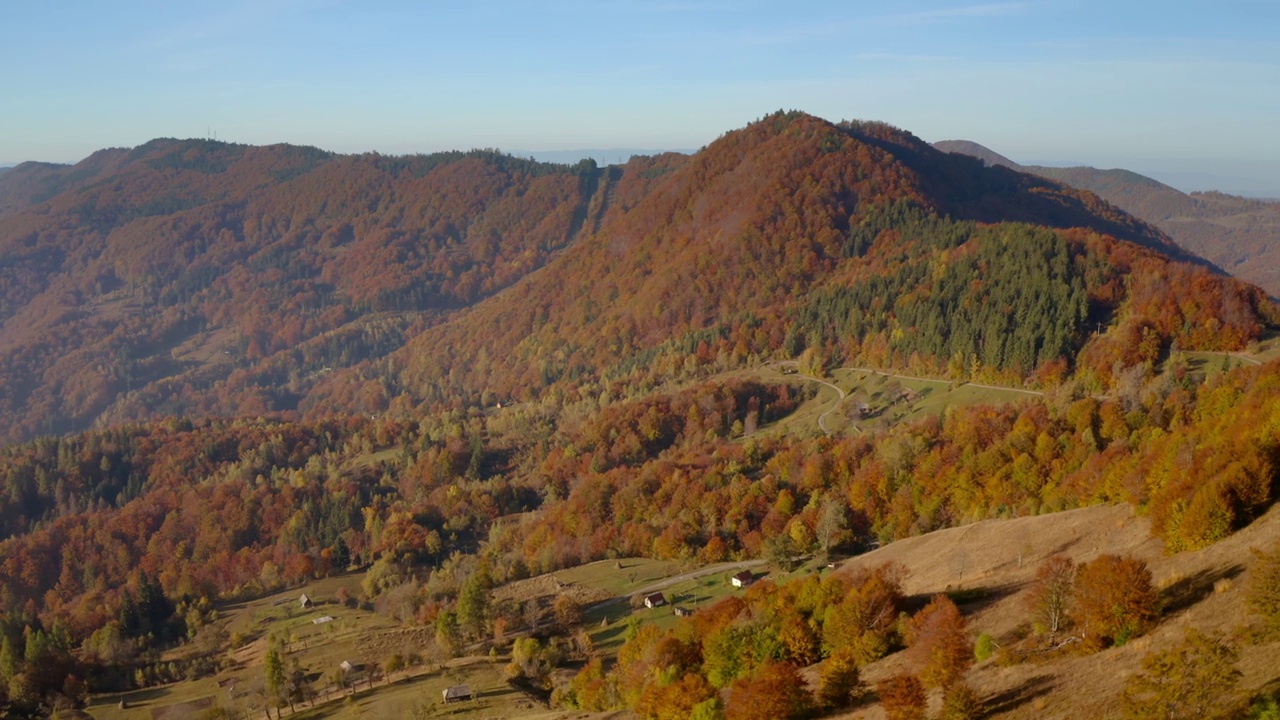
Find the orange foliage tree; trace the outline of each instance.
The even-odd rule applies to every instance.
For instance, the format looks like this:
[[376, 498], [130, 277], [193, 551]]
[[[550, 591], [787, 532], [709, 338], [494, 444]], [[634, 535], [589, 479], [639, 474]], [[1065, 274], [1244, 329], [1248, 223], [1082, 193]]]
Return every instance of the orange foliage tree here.
[[879, 699], [888, 720], [924, 720], [926, 711], [927, 697], [924, 686], [918, 677], [908, 674], [899, 674], [880, 681], [876, 686]]
[[1135, 558], [1105, 554], [1082, 566], [1077, 576], [1073, 596], [1071, 616], [1080, 628], [1085, 641], [1090, 647], [1101, 648], [1124, 642], [1147, 631], [1159, 620], [1159, 597], [1152, 584], [1152, 575], [1145, 562]]
[[789, 663], [768, 663], [760, 667], [752, 676], [734, 681], [725, 713], [727, 720], [782, 720], [805, 717], [813, 706], [813, 699], [807, 688], [805, 681], [795, 666]]
[[947, 688], [956, 683], [974, 662], [973, 643], [965, 620], [952, 600], [944, 595], [938, 595], [924, 608], [911, 619], [907, 640], [912, 655], [921, 666], [920, 678], [927, 686]]

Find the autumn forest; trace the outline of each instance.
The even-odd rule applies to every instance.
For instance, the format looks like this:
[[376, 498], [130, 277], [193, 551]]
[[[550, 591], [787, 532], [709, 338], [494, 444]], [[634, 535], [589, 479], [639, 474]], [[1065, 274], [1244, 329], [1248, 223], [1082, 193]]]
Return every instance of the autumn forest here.
[[[778, 112], [724, 135], [697, 153], [639, 156], [620, 166], [542, 164], [489, 150], [421, 156], [337, 155], [312, 148], [169, 140], [99, 152], [73, 167], [25, 163], [0, 176], [0, 714], [30, 718], [83, 707], [90, 699], [210, 677], [228, 668], [227, 608], [325, 578], [359, 575], [357, 605], [426, 634], [422, 655], [502, 657], [511, 685], [554, 711], [629, 712], [639, 718], [817, 718], [879, 703], [884, 717], [981, 717], [995, 706], [964, 680], [971, 666], [992, 656], [1011, 664], [1104, 653], [1167, 622], [1147, 565], [1128, 556], [1048, 560], [1025, 589], [1025, 632], [981, 640], [963, 592], [912, 598], [897, 563], [760, 583], [667, 626], [632, 622], [613, 651], [592, 650], [581, 608], [557, 601], [551, 632], [529, 605], [498, 599], [501, 586], [601, 560], [650, 559], [697, 567], [753, 561], [788, 573], [810, 560], [818, 567], [942, 529], [1107, 504], [1131, 506], [1169, 556], [1210, 550], [1269, 512], [1280, 489], [1280, 306], [1262, 289], [1220, 273], [1151, 225], [1069, 185], [941, 151], [890, 125]], [[803, 413], [834, 401], [816, 381], [849, 367], [936, 383], [939, 410], [907, 412], [922, 394], [893, 382], [862, 410], [836, 402], [843, 424], [834, 432]], [[1280, 545], [1260, 550], [1248, 578], [1255, 644], [1277, 641]], [[299, 713], [325, 682], [276, 667], [289, 653], [271, 645], [259, 713]], [[1187, 634], [1182, 653], [1227, 676], [1237, 647], [1219, 636]], [[1163, 717], [1164, 690], [1134, 680], [1123, 703], [1131, 717]], [[1232, 696], [1231, 712], [1254, 712], [1276, 692], [1275, 678]], [[1005, 389], [1019, 401], [946, 402], [967, 387]], [[908, 669], [870, 685], [859, 676], [885, 657]], [[1164, 673], [1189, 671], [1170, 653]]]

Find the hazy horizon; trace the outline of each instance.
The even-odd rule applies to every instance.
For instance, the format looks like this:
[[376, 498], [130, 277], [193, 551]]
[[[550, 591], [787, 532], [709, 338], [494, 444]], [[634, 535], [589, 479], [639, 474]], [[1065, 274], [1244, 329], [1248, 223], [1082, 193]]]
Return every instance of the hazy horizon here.
[[463, 148], [697, 148], [776, 109], [798, 109], [829, 119], [882, 120], [928, 139], [967, 138], [1012, 157], [1068, 158], [1099, 167], [1153, 168], [1241, 179], [1258, 191], [1278, 192], [1280, 96], [1265, 91], [1280, 85], [1280, 3], [1257, 0], [1113, 3], [1091, 0], [811, 2], [800, 9], [757, 0], [494, 1], [437, 6], [396, 0], [355, 3], [338, 0], [232, 0], [216, 5], [81, 0], [72, 8], [44, 3], [14, 4], [0, 33], [0, 92], [9, 110], [0, 117], [0, 159], [74, 162], [103, 147], [139, 145], [155, 137], [217, 137], [247, 144], [293, 143], [344, 152], [408, 153]]
[[[1247, 178], [1224, 176], [1192, 170], [1147, 169], [1109, 165], [1093, 165], [1075, 160], [1056, 160], [1009, 158], [1020, 164], [1029, 166], [1064, 167], [1089, 166], [1104, 170], [1119, 169], [1131, 171], [1152, 178], [1183, 192], [1215, 191], [1257, 199], [1280, 200], [1280, 181], [1270, 185], [1256, 183]], [[592, 148], [536, 150], [497, 148], [502, 152], [518, 157], [526, 158], [531, 157], [542, 162], [573, 163], [589, 157], [601, 165], [625, 163], [634, 155], [646, 155], [667, 152], [690, 153], [697, 152], [698, 148]], [[0, 170], [9, 169], [28, 160], [0, 161]], [[86, 158], [65, 163], [34, 158], [30, 161], [72, 165]], [[998, 148], [988, 148], [1003, 155]], [[945, 138], [952, 140], [965, 140], [965, 138]], [[463, 151], [473, 148], [456, 148]]]

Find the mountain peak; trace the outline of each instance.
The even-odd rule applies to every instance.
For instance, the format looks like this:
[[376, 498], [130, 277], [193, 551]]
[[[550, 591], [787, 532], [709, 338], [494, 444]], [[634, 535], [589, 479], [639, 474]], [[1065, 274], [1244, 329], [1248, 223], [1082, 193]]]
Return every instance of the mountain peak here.
[[1001, 166], [1016, 170], [1022, 168], [1019, 164], [996, 152], [978, 143], [966, 140], [945, 140], [933, 143], [933, 147], [944, 152], [960, 154], [978, 158], [987, 166]]

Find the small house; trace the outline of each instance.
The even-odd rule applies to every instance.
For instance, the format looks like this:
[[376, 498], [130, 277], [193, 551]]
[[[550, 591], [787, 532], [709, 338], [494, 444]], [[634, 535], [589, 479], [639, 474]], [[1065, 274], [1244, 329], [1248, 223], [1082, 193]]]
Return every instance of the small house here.
[[744, 570], [737, 573], [731, 577], [731, 584], [737, 588], [742, 588], [751, 584], [754, 580], [754, 574], [748, 570]]
[[331, 622], [335, 619], [331, 616], [323, 616], [323, 617], [312, 619], [313, 624], [319, 625]]
[[674, 614], [678, 617], [691, 617], [694, 613], [690, 610], [681, 606], [674, 606]]
[[643, 602], [646, 608], [655, 608], [666, 604], [665, 596], [660, 592], [654, 593], [645, 597]]
[[444, 703], [460, 702], [475, 699], [469, 685], [463, 684], [446, 688], [442, 691]]
[[314, 602], [306, 594], [302, 594], [299, 599], [299, 603], [302, 609], [310, 609], [314, 607]]

